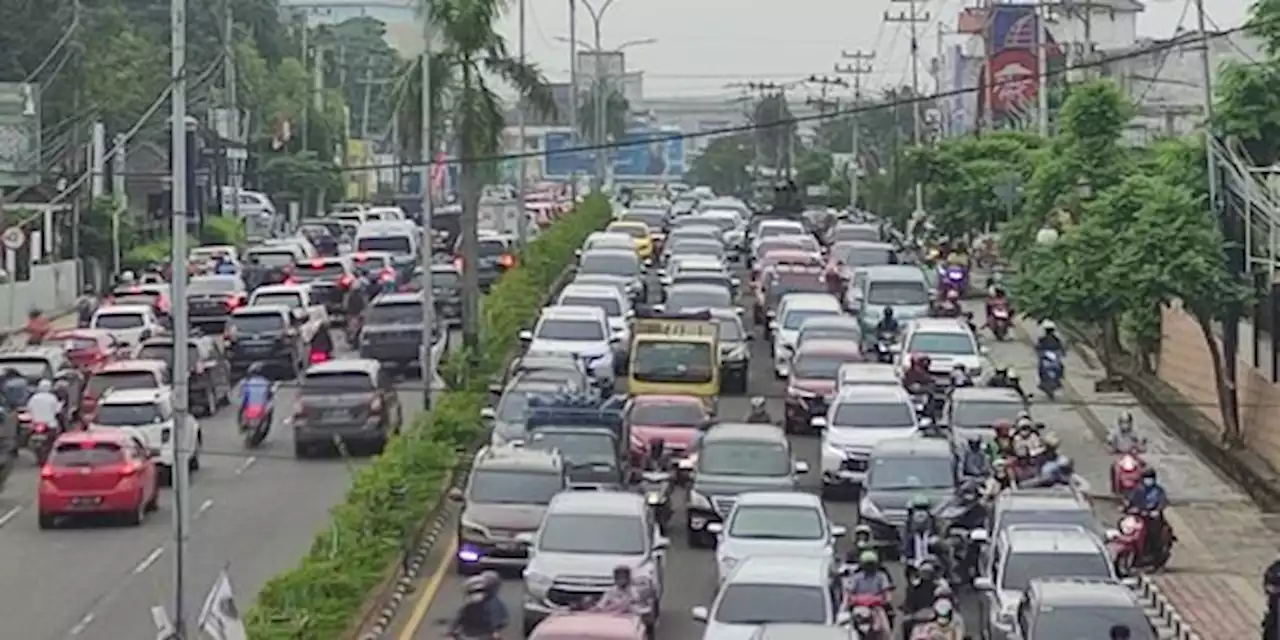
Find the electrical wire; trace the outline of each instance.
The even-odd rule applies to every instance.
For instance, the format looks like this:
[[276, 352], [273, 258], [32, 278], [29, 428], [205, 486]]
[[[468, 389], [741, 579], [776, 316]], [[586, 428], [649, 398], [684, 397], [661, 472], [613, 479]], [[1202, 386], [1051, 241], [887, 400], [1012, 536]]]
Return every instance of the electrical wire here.
[[[1148, 95], [1155, 87], [1167, 62], [1172, 55], [1173, 51], [1165, 51], [1159, 61], [1154, 73], [1151, 78], [1147, 80], [1148, 84], [1143, 92], [1135, 102], [1139, 105], [1143, 103]], [[1180, 17], [1177, 22], [1172, 38], [1177, 39], [1182, 30], [1184, 22], [1188, 15], [1192, 0], [1185, 0]]]
[[23, 81], [24, 84], [33, 82], [43, 71], [44, 69], [70, 40], [78, 29], [80, 24], [80, 4], [79, 0], [73, 0], [73, 18], [71, 23], [49, 53]]

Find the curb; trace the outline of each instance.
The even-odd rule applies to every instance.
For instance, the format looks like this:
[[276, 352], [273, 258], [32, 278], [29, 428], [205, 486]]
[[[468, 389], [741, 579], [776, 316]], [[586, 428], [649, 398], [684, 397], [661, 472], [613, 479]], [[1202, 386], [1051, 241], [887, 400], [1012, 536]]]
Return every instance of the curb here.
[[1146, 575], [1138, 574], [1138, 584], [1133, 588], [1137, 595], [1143, 600], [1145, 605], [1156, 611], [1157, 617], [1173, 631], [1173, 640], [1201, 640], [1199, 634], [1194, 631], [1159, 588], [1157, 584]]

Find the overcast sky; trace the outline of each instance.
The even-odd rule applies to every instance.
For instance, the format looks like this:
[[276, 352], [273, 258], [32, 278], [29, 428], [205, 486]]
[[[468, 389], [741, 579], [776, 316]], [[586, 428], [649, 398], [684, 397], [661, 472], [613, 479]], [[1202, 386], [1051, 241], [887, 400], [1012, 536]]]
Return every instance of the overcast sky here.
[[[652, 38], [658, 43], [625, 48], [627, 70], [643, 70], [645, 96], [705, 96], [737, 92], [724, 85], [751, 80], [791, 81], [814, 73], [830, 75], [842, 49], [876, 51], [875, 73], [868, 81], [875, 87], [909, 83], [909, 37], [906, 25], [886, 25], [881, 19], [886, 9], [905, 10], [907, 4], [890, 0], [796, 0], [747, 2], [743, 0], [614, 0], [601, 21], [602, 44], [607, 51], [627, 41]], [[569, 74], [569, 47], [556, 39], [568, 36], [569, 0], [527, 0], [527, 45], [530, 59], [541, 65], [550, 81], [566, 81]], [[1150, 0], [1138, 20], [1139, 36], [1165, 38], [1173, 35], [1181, 16], [1184, 29], [1196, 29], [1196, 15], [1192, 0]], [[976, 0], [934, 0], [921, 3], [920, 13], [928, 11], [934, 20], [922, 27], [921, 48], [923, 59], [933, 56], [938, 25], [953, 29], [958, 11]], [[1210, 21], [1224, 30], [1243, 23], [1250, 0], [1205, 0]], [[517, 0], [511, 0], [512, 9], [501, 28], [515, 52], [518, 42]], [[592, 19], [582, 3], [578, 8], [578, 39], [590, 43], [594, 40]], [[591, 7], [600, 7], [603, 0], [590, 0]]]

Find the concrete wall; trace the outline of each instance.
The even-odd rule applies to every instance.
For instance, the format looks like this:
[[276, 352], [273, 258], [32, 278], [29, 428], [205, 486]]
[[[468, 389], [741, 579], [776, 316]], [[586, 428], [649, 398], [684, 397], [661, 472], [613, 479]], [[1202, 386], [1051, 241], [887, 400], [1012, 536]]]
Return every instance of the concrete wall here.
[[78, 263], [74, 259], [45, 265], [32, 266], [29, 280], [0, 284], [0, 332], [7, 332], [24, 327], [29, 310], [37, 308], [49, 314], [69, 310], [81, 293], [77, 273]]

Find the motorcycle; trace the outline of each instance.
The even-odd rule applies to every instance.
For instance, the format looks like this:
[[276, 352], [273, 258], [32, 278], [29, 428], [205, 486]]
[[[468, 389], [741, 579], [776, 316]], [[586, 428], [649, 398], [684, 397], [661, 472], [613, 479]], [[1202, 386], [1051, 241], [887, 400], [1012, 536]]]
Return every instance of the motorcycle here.
[[1011, 320], [1009, 311], [1007, 307], [1001, 304], [992, 307], [990, 316], [988, 319], [988, 325], [994, 337], [999, 341], [1003, 341], [1007, 340], [1011, 324]]
[[[1132, 506], [1126, 509], [1125, 515], [1121, 517], [1117, 525], [1119, 536], [1107, 544], [1112, 556], [1118, 573], [1123, 576], [1131, 575], [1135, 569], [1145, 569], [1158, 572], [1170, 561], [1172, 548], [1176, 538], [1163, 514], [1145, 513]], [[1148, 523], [1157, 519], [1164, 528], [1160, 546], [1156, 549], [1149, 549], [1148, 537], [1150, 533]]]
[[940, 268], [940, 280], [939, 287], [940, 293], [944, 294], [948, 290], [955, 290], [963, 297], [968, 288], [968, 272], [965, 267], [956, 265], [949, 265], [944, 268]]
[[20, 411], [17, 416], [20, 429], [25, 431], [26, 435], [23, 445], [33, 456], [38, 465], [43, 465], [47, 460], [53, 448], [54, 443], [59, 434], [56, 426], [43, 422], [35, 422], [27, 411]]
[[1039, 381], [1038, 386], [1045, 394], [1050, 401], [1054, 400], [1057, 392], [1061, 389], [1064, 370], [1061, 354], [1054, 351], [1044, 351], [1040, 353], [1039, 364]]
[[646, 471], [641, 474], [642, 483], [641, 488], [644, 492], [647, 505], [652, 513], [654, 521], [658, 524], [661, 532], [665, 535], [673, 512], [671, 501], [673, 490], [672, 473], [664, 471]]
[[1119, 453], [1112, 462], [1110, 475], [1112, 494], [1119, 496], [1126, 496], [1141, 484], [1142, 472], [1146, 465], [1136, 451]]
[[894, 359], [893, 346], [896, 340], [896, 335], [892, 332], [885, 332], [878, 333], [875, 348], [879, 363], [892, 364]]
[[888, 640], [892, 627], [887, 611], [887, 601], [883, 594], [850, 594], [847, 599], [847, 605], [852, 612], [853, 625], [860, 640]]

